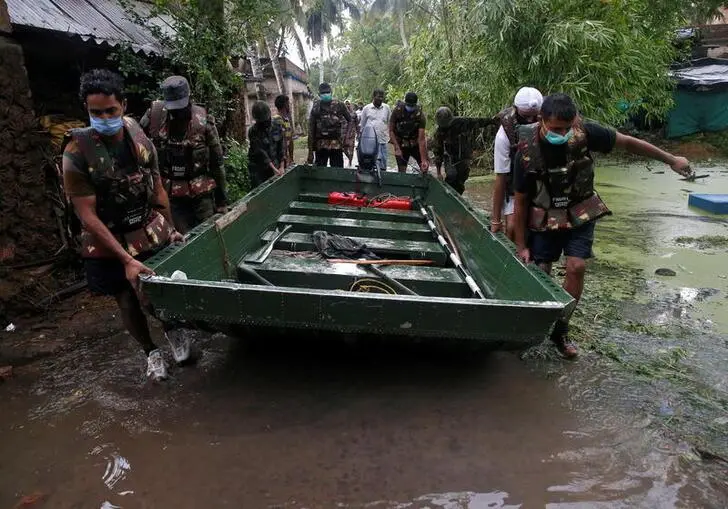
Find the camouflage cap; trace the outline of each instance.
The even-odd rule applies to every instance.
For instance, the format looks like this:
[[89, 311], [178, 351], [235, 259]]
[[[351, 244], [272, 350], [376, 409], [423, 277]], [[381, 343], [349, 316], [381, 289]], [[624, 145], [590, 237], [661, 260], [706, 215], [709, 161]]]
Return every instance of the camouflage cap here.
[[189, 104], [190, 92], [189, 82], [183, 76], [171, 76], [164, 80], [161, 87], [165, 103], [165, 108], [168, 110], [174, 110], [186, 108]]

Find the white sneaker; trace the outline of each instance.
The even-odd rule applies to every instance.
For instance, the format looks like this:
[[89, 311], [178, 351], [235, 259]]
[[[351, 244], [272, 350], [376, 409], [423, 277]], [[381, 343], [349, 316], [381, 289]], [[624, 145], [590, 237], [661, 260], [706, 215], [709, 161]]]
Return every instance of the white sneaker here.
[[161, 352], [158, 348], [149, 353], [148, 357], [147, 372], [147, 377], [151, 378], [155, 381], [165, 380], [167, 377], [167, 367]]
[[190, 356], [190, 338], [184, 334], [184, 330], [177, 330], [165, 332], [165, 336], [170, 345], [174, 360], [179, 364], [188, 360]]

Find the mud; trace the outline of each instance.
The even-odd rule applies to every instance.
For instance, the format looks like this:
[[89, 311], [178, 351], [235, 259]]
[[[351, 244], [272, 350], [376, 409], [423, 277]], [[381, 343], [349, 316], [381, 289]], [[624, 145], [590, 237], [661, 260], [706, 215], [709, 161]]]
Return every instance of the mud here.
[[[547, 345], [522, 354], [488, 354], [443, 347], [364, 345], [353, 342], [305, 344], [296, 337], [275, 345], [265, 337], [238, 339], [190, 332], [201, 355], [198, 366], [172, 369], [170, 381], [158, 386], [144, 381], [144, 359], [127, 334], [112, 332], [119, 322], [109, 304], [72, 315], [57, 313], [58, 329], [28, 330], [30, 323], [20, 323], [35, 345], [58, 340], [61, 346], [15, 368], [11, 379], [0, 385], [3, 412], [0, 427], [0, 507], [14, 507], [24, 495], [38, 500], [33, 507], [223, 507], [278, 508], [473, 509], [505, 507], [728, 507], [727, 466], [721, 461], [728, 422], [726, 407], [728, 332], [725, 309], [727, 291], [724, 256], [674, 242], [677, 236], [726, 235], [724, 222], [687, 209], [683, 184], [666, 173], [644, 177], [639, 168], [601, 168], [602, 194], [616, 214], [597, 227], [596, 259], [590, 262], [586, 293], [574, 321], [574, 334], [584, 354], [574, 364], [559, 360]], [[490, 201], [488, 178], [469, 181], [469, 198], [483, 207]], [[677, 271], [674, 278], [657, 278], [653, 270], [664, 265]], [[0, 332], [0, 350], [19, 342]], [[74, 323], [78, 334], [67, 334]]]

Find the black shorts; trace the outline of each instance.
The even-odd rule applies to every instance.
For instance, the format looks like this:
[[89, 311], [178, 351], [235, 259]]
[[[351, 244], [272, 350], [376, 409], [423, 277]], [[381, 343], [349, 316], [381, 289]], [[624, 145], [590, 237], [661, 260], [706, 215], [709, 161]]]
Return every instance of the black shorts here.
[[421, 161], [420, 152], [419, 146], [413, 146], [409, 147], [401, 147], [402, 157], [397, 156], [396, 161], [399, 168], [406, 168], [409, 162], [410, 156], [416, 161], [418, 165], [421, 165]]
[[[87, 284], [90, 291], [95, 294], [110, 296], [114, 296], [126, 290], [133, 290], [132, 286], [126, 278], [124, 266], [120, 260], [113, 258], [85, 258], [84, 262]], [[143, 262], [155, 254], [159, 250], [152, 252], [147, 252], [135, 258]]]
[[550, 263], [558, 261], [562, 253], [566, 256], [588, 259], [593, 256], [592, 249], [594, 238], [595, 220], [578, 228], [560, 231], [536, 232], [529, 232], [529, 245], [531, 256], [535, 263]]
[[119, 259], [113, 259], [100, 258], [98, 259], [84, 259], [86, 277], [89, 290], [93, 293], [103, 295], [114, 296], [126, 290], [131, 289], [131, 285], [126, 278], [124, 266]]

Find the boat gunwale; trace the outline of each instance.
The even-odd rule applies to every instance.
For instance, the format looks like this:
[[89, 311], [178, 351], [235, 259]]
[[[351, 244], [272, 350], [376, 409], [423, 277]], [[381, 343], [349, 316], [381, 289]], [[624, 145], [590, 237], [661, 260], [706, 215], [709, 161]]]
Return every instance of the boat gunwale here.
[[530, 301], [514, 300], [424, 296], [419, 295], [415, 296], [399, 294], [395, 295], [383, 294], [369, 294], [361, 292], [352, 292], [344, 290], [330, 290], [294, 287], [276, 285], [272, 287], [228, 281], [211, 281], [192, 279], [180, 280], [158, 275], [145, 275], [140, 277], [143, 286], [149, 284], [153, 285], [176, 286], [207, 287], [227, 289], [235, 292], [244, 291], [285, 294], [292, 295], [316, 295], [322, 297], [341, 297], [368, 300], [376, 300], [380, 299], [396, 301], [421, 302], [447, 304], [457, 304], [481, 307], [507, 307], [547, 309], [567, 309], [571, 303], [565, 305], [558, 301]]

